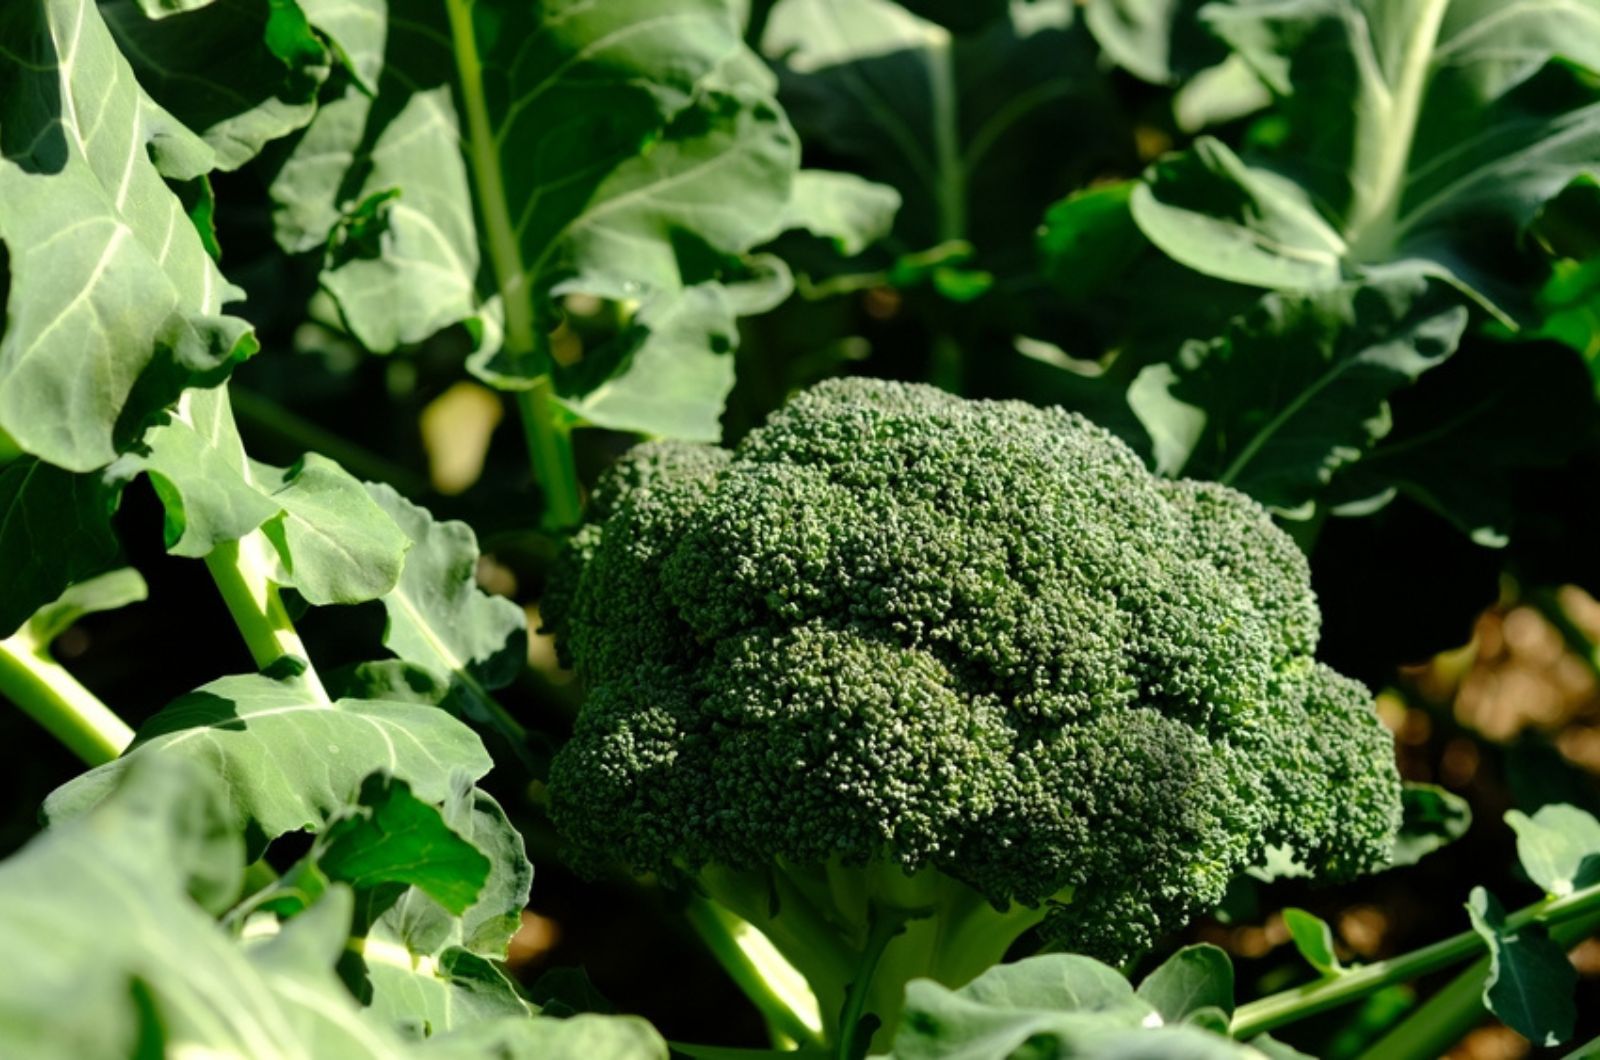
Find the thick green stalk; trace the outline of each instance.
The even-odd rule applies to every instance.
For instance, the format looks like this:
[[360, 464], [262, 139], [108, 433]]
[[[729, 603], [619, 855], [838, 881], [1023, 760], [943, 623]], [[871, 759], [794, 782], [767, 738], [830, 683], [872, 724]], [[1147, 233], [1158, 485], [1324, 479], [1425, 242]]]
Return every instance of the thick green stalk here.
[[[524, 365], [537, 356], [540, 345], [535, 299], [517, 241], [484, 87], [484, 69], [472, 20], [472, 0], [446, 0], [466, 130], [467, 152], [486, 243], [505, 318], [504, 352], [513, 360]], [[554, 400], [553, 381], [547, 372], [532, 378], [530, 388], [516, 395], [532, 468], [545, 499], [544, 521], [549, 530], [575, 526], [581, 514], [581, 494], [570, 442], [570, 429]]]
[[851, 1060], [870, 1051], [871, 1031], [867, 1035], [869, 1042], [859, 1042], [863, 1020], [870, 1015], [883, 1019], [874, 1009], [869, 1010], [869, 1000], [874, 996], [878, 970], [887, 949], [896, 936], [903, 933], [908, 922], [930, 914], [929, 912], [880, 907], [872, 912], [872, 924], [857, 970], [846, 991], [845, 1001], [839, 1020], [835, 1053], [837, 1060]]
[[[968, 189], [967, 174], [959, 143], [959, 115], [952, 40], [946, 31], [929, 29], [933, 36], [926, 49], [935, 157], [935, 185], [933, 189], [937, 212], [937, 229], [940, 241], [945, 243], [966, 239], [968, 225], [967, 206]], [[932, 338], [930, 383], [957, 394], [963, 391], [965, 377], [964, 355], [960, 345], [949, 333], [941, 331]]]
[[238, 540], [219, 544], [205, 559], [206, 565], [257, 666], [264, 669], [287, 656], [305, 665], [298, 679], [316, 700], [332, 702], [311, 663], [310, 657], [283, 603], [277, 587], [252, 549], [247, 538], [243, 548]]
[[133, 730], [49, 655], [47, 646], [35, 643], [25, 630], [0, 642], [0, 694], [12, 701], [88, 765], [97, 766], [118, 757], [133, 739]]
[[547, 528], [558, 530], [577, 525], [582, 515], [581, 492], [568, 426], [555, 403], [553, 384], [548, 376], [541, 376], [532, 388], [517, 392], [517, 401], [533, 471], [543, 493], [545, 503], [544, 520]]
[[783, 957], [770, 941], [750, 924], [706, 899], [692, 898], [685, 912], [693, 927], [730, 976], [766, 1019], [776, 1045], [800, 1044], [821, 1045], [823, 1026], [816, 1000], [803, 977]]
[[[1410, 981], [1481, 954], [1487, 945], [1479, 934], [1470, 930], [1415, 951], [1361, 967], [1243, 1005], [1236, 1012], [1230, 1029], [1234, 1037], [1242, 1040], [1350, 1002], [1392, 984]], [[1537, 921], [1551, 928], [1600, 912], [1600, 883], [1557, 898], [1547, 898], [1508, 915], [1506, 925], [1510, 932]]]
[[1369, 49], [1358, 49], [1358, 67], [1369, 89], [1373, 109], [1356, 131], [1353, 192], [1348, 225], [1354, 252], [1361, 258], [1381, 256], [1392, 240], [1408, 165], [1440, 31], [1450, 0], [1410, 0], [1404, 11], [1408, 40], [1394, 70], [1381, 70], [1378, 58]]
[[[743, 872], [712, 867], [702, 871], [698, 880], [729, 921], [763, 936], [773, 950], [773, 964], [802, 977], [808, 985], [821, 1031], [811, 1037], [836, 1051], [850, 1046], [854, 1027], [868, 1013], [882, 1021], [872, 1044], [881, 1050], [889, 1042], [903, 1006], [906, 984], [915, 978], [931, 978], [949, 987], [959, 987], [1001, 960], [1015, 938], [1042, 919], [1047, 909], [1015, 905], [1001, 912], [970, 887], [929, 867], [910, 876], [893, 864], [853, 867], [834, 864], [804, 868], [781, 864], [769, 872]], [[768, 984], [747, 982], [749, 969], [740, 967], [712, 947], [761, 1010], [766, 1011]]]

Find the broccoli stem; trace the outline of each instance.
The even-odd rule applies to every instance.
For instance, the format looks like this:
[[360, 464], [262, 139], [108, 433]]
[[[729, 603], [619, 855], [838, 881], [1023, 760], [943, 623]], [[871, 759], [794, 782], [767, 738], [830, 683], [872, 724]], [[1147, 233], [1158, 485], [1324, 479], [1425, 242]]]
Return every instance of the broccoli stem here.
[[[821, 1025], [818, 1038], [844, 1056], [861, 1046], [882, 1048], [891, 1038], [903, 1005], [906, 983], [917, 978], [930, 978], [950, 987], [961, 986], [1002, 959], [1015, 938], [1042, 920], [1047, 909], [1017, 905], [1001, 912], [972, 888], [932, 868], [909, 875], [892, 862], [856, 867], [832, 863], [804, 868], [780, 863], [767, 871], [743, 871], [711, 866], [697, 876], [708, 897], [744, 924], [760, 932], [811, 988]], [[772, 996], [784, 994], [784, 983], [771, 980], [772, 969], [754, 973], [746, 956], [712, 945], [737, 982], [770, 1019]], [[880, 1021], [869, 1041], [856, 1041], [857, 1028], [869, 1014]], [[782, 1022], [805, 1018], [792, 1007]]]
[[0, 642], [0, 696], [7, 697], [89, 766], [97, 766], [118, 757], [133, 739], [133, 730], [51, 656], [46, 645], [35, 642], [26, 629]]
[[[1355, 968], [1344, 973], [1262, 998], [1237, 1008], [1229, 1031], [1236, 1038], [1242, 1040], [1358, 999], [1391, 984], [1413, 980], [1480, 954], [1487, 945], [1476, 931], [1469, 930], [1407, 954]], [[1544, 899], [1511, 913], [1506, 919], [1507, 929], [1513, 931], [1536, 922], [1556, 931], [1556, 927], [1600, 913], [1600, 884], [1593, 884], [1559, 897]]]
[[328, 704], [331, 700], [311, 662], [310, 656], [293, 623], [277, 586], [253, 548], [241, 548], [241, 541], [224, 541], [214, 548], [203, 560], [256, 665], [264, 670], [284, 657], [293, 659], [304, 668], [295, 679], [316, 702]]
[[822, 1020], [808, 984], [767, 938], [747, 922], [714, 903], [701, 898], [692, 898], [685, 909], [689, 921], [706, 945], [765, 1018], [775, 1047], [821, 1045]]
[[871, 1039], [880, 1024], [865, 1022], [870, 1019], [882, 1020], [877, 1010], [869, 1012], [868, 1007], [877, 978], [876, 974], [887, 949], [896, 936], [904, 932], [908, 922], [926, 915], [919, 911], [889, 908], [873, 910], [872, 927], [857, 971], [847, 988], [845, 1002], [840, 1014], [836, 1048], [836, 1060], [858, 1060], [869, 1052]]

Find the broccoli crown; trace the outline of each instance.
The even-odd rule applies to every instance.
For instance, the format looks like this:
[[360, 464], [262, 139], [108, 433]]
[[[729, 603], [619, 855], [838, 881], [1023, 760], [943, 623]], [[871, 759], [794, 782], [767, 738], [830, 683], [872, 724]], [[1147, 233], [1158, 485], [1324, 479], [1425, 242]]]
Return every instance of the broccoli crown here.
[[923, 386], [855, 379], [824, 382], [796, 396], [731, 452], [711, 446], [655, 442], [632, 449], [597, 485], [591, 521], [575, 535], [545, 607], [548, 624], [589, 690], [572, 739], [552, 765], [552, 814], [576, 854], [654, 872], [891, 860], [910, 872], [932, 865], [996, 902], [1035, 905], [1071, 889], [1045, 927], [1070, 948], [1119, 960], [1221, 897], [1228, 880], [1278, 844], [1315, 872], [1342, 877], [1388, 863], [1401, 808], [1391, 743], [1364, 688], [1313, 660], [1320, 622], [1304, 556], [1253, 501], [1220, 485], [1155, 478], [1120, 440], [1073, 413], [1018, 403], [966, 400]]

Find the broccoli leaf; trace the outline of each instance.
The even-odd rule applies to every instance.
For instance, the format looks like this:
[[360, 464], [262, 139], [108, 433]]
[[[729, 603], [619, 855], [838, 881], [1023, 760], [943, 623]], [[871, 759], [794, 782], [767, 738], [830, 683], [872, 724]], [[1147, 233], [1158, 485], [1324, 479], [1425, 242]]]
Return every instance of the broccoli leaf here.
[[1483, 1000], [1489, 1011], [1536, 1045], [1549, 1047], [1565, 1042], [1572, 1035], [1576, 1017], [1574, 994], [1578, 975], [1561, 947], [1553, 941], [1542, 924], [1528, 924], [1514, 928], [1507, 925], [1505, 912], [1497, 899], [1482, 887], [1473, 888], [1467, 906], [1473, 928], [1485, 940], [1490, 952], [1490, 971], [1484, 985]]
[[421, 1020], [437, 1030], [479, 1023], [500, 1016], [526, 1016], [529, 1007], [494, 961], [503, 960], [528, 898], [533, 871], [525, 855], [522, 840], [492, 797], [461, 777], [443, 808], [443, 821], [458, 835], [488, 857], [489, 871], [473, 902], [458, 913], [449, 909], [434, 895], [420, 887], [371, 890], [358, 902], [357, 927], [362, 936], [359, 963], [346, 968], [347, 978], [373, 1012], [399, 1028]]
[[1399, 866], [1414, 864], [1425, 856], [1465, 835], [1473, 822], [1470, 806], [1465, 799], [1436, 785], [1407, 782], [1402, 791], [1404, 814], [1401, 829], [1396, 842], [1394, 865]]
[[1325, 976], [1341, 974], [1345, 970], [1336, 953], [1332, 931], [1326, 921], [1302, 909], [1290, 907], [1283, 911], [1284, 923], [1296, 948], [1301, 955], [1316, 971]]
[[891, 187], [865, 180], [851, 173], [807, 168], [796, 174], [784, 224], [784, 228], [801, 228], [821, 238], [832, 240], [843, 255], [856, 255], [889, 233], [901, 202], [900, 194]]
[[315, 112], [317, 91], [328, 72], [329, 56], [294, 0], [223, 0], [195, 6], [178, 17], [163, 18], [172, 11], [145, 12], [132, 0], [104, 0], [98, 7], [121, 51], [127, 56], [141, 85], [158, 103], [204, 139], [214, 152], [217, 169], [232, 170], [255, 157], [265, 144], [308, 124]]
[[78, 816], [105, 799], [129, 764], [157, 753], [201, 762], [230, 779], [228, 819], [249, 837], [254, 852], [284, 832], [321, 828], [332, 814], [355, 798], [364, 778], [378, 768], [405, 780], [420, 799], [440, 803], [451, 795], [453, 775], [460, 770], [475, 779], [487, 773], [491, 763], [474, 733], [443, 710], [419, 704], [345, 699], [330, 703], [314, 701], [301, 687], [261, 675], [221, 678], [171, 703], [142, 726], [135, 743], [124, 756], [83, 775], [54, 792], [46, 802], [45, 813], [52, 822]]
[[522, 731], [495, 703], [490, 692], [513, 681], [525, 661], [527, 640], [524, 615], [510, 600], [489, 595], [477, 587], [475, 575], [479, 547], [472, 529], [463, 522], [437, 522], [425, 509], [412, 504], [388, 486], [369, 484], [366, 488], [373, 500], [400, 528], [411, 542], [398, 584], [381, 598], [388, 617], [383, 642], [402, 660], [417, 665], [448, 682], [471, 718], [494, 723], [515, 738]]
[[935, 1060], [942, 1057], [995, 1060], [1017, 1055], [1025, 1046], [1060, 1056], [1122, 1055], [1118, 1050], [1136, 1048], [1141, 1055], [1182, 1056], [1203, 1060], [1255, 1056], [1248, 1047], [1196, 1027], [1162, 1027], [1162, 1017], [1117, 971], [1083, 956], [1051, 954], [996, 967], [956, 991], [929, 980], [915, 980], [909, 987], [906, 1012], [889, 1054], [897, 1060]]
[[122, 550], [110, 523], [120, 492], [97, 475], [75, 473], [26, 457], [0, 469], [0, 568], [6, 571], [6, 591], [0, 594], [0, 638], [10, 636], [40, 609], [54, 603], [71, 586], [109, 570], [119, 562]]
[[1200, 18], [1251, 67], [1278, 101], [1273, 125], [1260, 128], [1242, 156], [1218, 140], [1203, 138], [1191, 150], [1153, 165], [1133, 199], [1134, 215], [1148, 236], [1178, 261], [1210, 275], [1273, 289], [1332, 287], [1352, 272], [1376, 276], [1393, 269], [1445, 278], [1507, 321], [1525, 311], [1512, 285], [1527, 258], [1516, 239], [1540, 207], [1591, 166], [1600, 144], [1600, 96], [1591, 82], [1555, 58], [1594, 68], [1600, 61], [1600, 36], [1572, 32], [1568, 19], [1594, 19], [1588, 6], [1437, 0], [1293, 0], [1277, 4], [1210, 4]]
[[87, 614], [116, 610], [146, 599], [148, 592], [146, 582], [137, 570], [130, 567], [116, 569], [72, 585], [57, 600], [34, 613], [25, 626], [27, 638], [36, 646], [48, 645]]
[[106, 464], [186, 385], [217, 382], [257, 345], [243, 320], [221, 314], [222, 304], [239, 296], [223, 279], [171, 181], [196, 181], [215, 164], [214, 152], [141, 90], [94, 3], [84, 0], [50, 0], [40, 3], [8, 4], [0, 15], [0, 37], [8, 41], [0, 62], [0, 236], [7, 249], [10, 280], [4, 334], [0, 338], [0, 427], [24, 450], [69, 470], [89, 471]]
[[[1041, 211], [1067, 188], [1120, 163], [1123, 146], [1106, 133], [1116, 123], [1104, 77], [1097, 68], [1094, 45], [1067, 0], [1010, 5], [1005, 15], [961, 34], [889, 0], [780, 0], [762, 34], [761, 49], [780, 71], [781, 99], [807, 144], [853, 164], [857, 173], [897, 189], [903, 200], [887, 244], [905, 266], [928, 247], [960, 252], [958, 258], [931, 270], [904, 267], [888, 272], [890, 283], [909, 287], [926, 278], [947, 301], [964, 302], [985, 294], [999, 281], [1028, 273]], [[1069, 141], [1075, 150], [1042, 166], [1030, 146], [1044, 139]]]
[[263, 1056], [393, 1057], [401, 1044], [367, 1025], [331, 972], [350, 918], [349, 892], [333, 892], [270, 945], [246, 949], [210, 920], [196, 900], [215, 910], [238, 891], [244, 853], [219, 781], [188, 761], [144, 754], [121, 772], [105, 800], [84, 817], [53, 827], [0, 869], [0, 929], [11, 957], [0, 974], [0, 1052], [56, 1060], [92, 1055], [131, 1055], [146, 1050]]
[[638, 1017], [613, 1017], [583, 1014], [566, 1019], [514, 1019], [473, 1026], [450, 1034], [432, 1038], [417, 1052], [421, 1060], [475, 1060], [487, 1056], [515, 1060], [666, 1060], [669, 1054], [667, 1044], [649, 1024]]
[[[680, 299], [724, 285], [731, 262], [779, 229], [798, 150], [765, 77], [742, 46], [726, 0], [671, 4], [655, 0], [526, 8], [510, 5], [433, 4], [404, 0], [391, 6], [375, 96], [352, 84], [326, 105], [284, 158], [273, 184], [279, 241], [290, 250], [329, 247], [321, 278], [353, 335], [378, 353], [419, 341], [454, 323], [467, 323], [478, 344], [472, 368], [496, 385], [519, 389], [554, 371], [547, 336], [560, 318], [557, 299], [579, 292], [637, 308], [619, 351], [585, 351], [607, 369], [558, 374], [570, 414], [606, 426], [699, 438], [717, 438], [721, 399], [732, 384], [727, 359], [706, 337], [731, 333], [735, 306], [715, 297], [716, 318], [698, 322], [698, 341], [655, 344], [654, 327]], [[659, 379], [682, 371], [704, 384], [661, 393]], [[483, 264], [494, 280], [480, 285]]]
[[371, 1014], [413, 1037], [422, 1028], [435, 1033], [504, 1016], [528, 1016], [528, 1006], [491, 959], [502, 958], [527, 896], [531, 872], [519, 838], [490, 796], [473, 788], [470, 778], [458, 774], [444, 811], [415, 797], [405, 782], [378, 772], [364, 780], [356, 803], [340, 812], [315, 840], [312, 850], [274, 885], [250, 899], [234, 917], [251, 916], [251, 933], [260, 932], [259, 916], [270, 913], [286, 921], [299, 916], [336, 882], [355, 890], [355, 916], [340, 973]]
[[1225, 51], [1200, 20], [1204, 0], [1087, 0], [1084, 17], [1097, 42], [1111, 60], [1141, 79], [1158, 84], [1173, 84], [1223, 60]]
[[260, 528], [278, 583], [293, 587], [312, 604], [351, 603], [378, 598], [393, 589], [401, 576], [408, 539], [357, 480], [332, 461], [313, 452], [286, 470], [249, 460], [239, 438], [225, 389], [192, 392], [166, 422], [148, 432], [144, 444], [113, 467], [114, 474], [126, 477], [141, 471], [149, 475], [166, 508], [166, 544], [174, 554], [203, 557], [222, 543], [237, 540]]
[[1153, 1006], [1166, 1023], [1177, 1023], [1204, 1009], [1220, 1010], [1225, 1020], [1234, 1010], [1234, 975], [1231, 962], [1224, 951], [1214, 945], [1200, 944], [1184, 947], [1148, 975], [1138, 986], [1138, 996]]
[[318, 836], [315, 864], [330, 879], [346, 883], [359, 892], [383, 883], [402, 883], [413, 886], [454, 915], [460, 915], [476, 901], [492, 869], [489, 859], [449, 828], [437, 810], [414, 797], [405, 781], [377, 773], [364, 780], [353, 810], [338, 818]]
[[1518, 857], [1528, 876], [1548, 894], [1558, 896], [1600, 880], [1600, 821], [1590, 814], [1572, 805], [1559, 804], [1542, 807], [1531, 817], [1517, 810], [1509, 811], [1504, 819], [1516, 833]]
[[1154, 441], [1156, 468], [1166, 473], [1208, 478], [1239, 488], [1278, 512], [1307, 511], [1340, 466], [1356, 461], [1391, 429], [1387, 397], [1453, 354], [1469, 316], [1443, 286], [1415, 277], [1302, 295], [1268, 295], [1215, 341], [1187, 344], [1175, 362], [1146, 368], [1128, 396]]

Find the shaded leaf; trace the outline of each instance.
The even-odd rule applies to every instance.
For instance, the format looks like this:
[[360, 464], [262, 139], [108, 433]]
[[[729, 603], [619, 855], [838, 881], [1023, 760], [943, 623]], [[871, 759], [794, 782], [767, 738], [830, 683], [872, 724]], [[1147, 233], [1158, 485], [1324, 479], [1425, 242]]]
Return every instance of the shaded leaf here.
[[[898, 189], [904, 201], [895, 219], [892, 249], [904, 253], [960, 239], [975, 247], [978, 267], [1001, 275], [1030, 268], [1034, 236], [1042, 210], [1066, 188], [1085, 183], [1121, 151], [1106, 130], [1114, 124], [1109, 92], [1095, 64], [1095, 45], [1076, 20], [1070, 0], [1017, 4], [970, 34], [958, 34], [890, 0], [783, 0], [774, 7], [760, 46], [780, 70], [780, 97], [806, 143], [851, 160], [857, 173]], [[1074, 149], [1068, 159], [1041, 166], [1035, 146], [1045, 140], [1069, 140]]]
[[1276, 97], [1275, 123], [1259, 128], [1243, 158], [1213, 138], [1200, 140], [1188, 153], [1156, 163], [1133, 199], [1134, 214], [1147, 235], [1177, 260], [1207, 274], [1275, 289], [1327, 287], [1342, 283], [1351, 272], [1379, 276], [1392, 267], [1448, 279], [1508, 321], [1525, 310], [1511, 286], [1530, 260], [1516, 237], [1541, 207], [1592, 166], [1600, 142], [1600, 89], [1553, 58], [1567, 59], [1594, 70], [1600, 61], [1600, 35], [1572, 31], [1573, 22], [1594, 22], [1594, 8], [1582, 2], [1381, 2], [1377, 0], [1292, 0], [1271, 4], [1210, 4], [1201, 17]]
[[1506, 344], [1468, 340], [1457, 353], [1393, 402], [1394, 428], [1360, 460], [1339, 469], [1328, 492], [1329, 505], [1364, 513], [1396, 490], [1441, 515], [1482, 547], [1503, 547], [1517, 529], [1518, 509], [1528, 507], [1518, 488], [1533, 469], [1561, 467], [1600, 436], [1600, 410], [1582, 364], [1571, 351], [1551, 343]]
[[365, 780], [353, 810], [338, 818], [319, 835], [313, 859], [328, 878], [348, 884], [358, 892], [381, 883], [401, 883], [415, 887], [458, 917], [476, 901], [492, 869], [488, 858], [450, 829], [437, 809], [415, 798], [406, 782], [378, 772]]
[[148, 588], [142, 576], [134, 568], [120, 568], [72, 585], [54, 602], [38, 610], [26, 624], [26, 636], [36, 645], [48, 645], [87, 614], [116, 610], [147, 598]]
[[120, 562], [121, 549], [110, 522], [121, 492], [98, 475], [77, 474], [25, 457], [0, 469], [0, 569], [5, 570], [5, 591], [0, 594], [0, 637], [10, 636], [40, 609], [52, 604], [71, 586], [103, 573]]
[[1465, 835], [1472, 822], [1470, 806], [1464, 799], [1436, 785], [1406, 782], [1402, 790], [1403, 818], [1396, 844], [1393, 862], [1396, 867], [1414, 864], [1425, 856]]
[[135, 0], [101, 0], [98, 7], [122, 53], [127, 56], [141, 85], [160, 104], [212, 147], [218, 169], [233, 170], [257, 155], [265, 144], [308, 124], [316, 110], [315, 97], [328, 69], [328, 55], [294, 0], [212, 0], [179, 17], [157, 19], [141, 11]]
[[1482, 887], [1474, 887], [1467, 906], [1473, 927], [1488, 945], [1491, 963], [1483, 994], [1485, 1008], [1537, 1046], [1555, 1046], [1571, 1037], [1576, 1018], [1574, 995], [1578, 976], [1561, 947], [1551, 940], [1543, 925], [1531, 924], [1509, 929], [1501, 903]]
[[1198, 71], [1222, 61], [1223, 46], [1206, 31], [1198, 16], [1204, 0], [1088, 0], [1085, 6], [1086, 24], [1111, 60], [1143, 80], [1159, 84], [1173, 84]]
[[1391, 427], [1387, 398], [1451, 355], [1466, 325], [1468, 313], [1444, 289], [1419, 277], [1303, 295], [1269, 295], [1213, 342], [1187, 344], [1174, 364], [1148, 367], [1136, 382], [1129, 399], [1155, 442], [1156, 468], [1166, 473], [1205, 477], [1232, 485], [1278, 511], [1302, 510], [1316, 499], [1340, 466], [1358, 461]]

